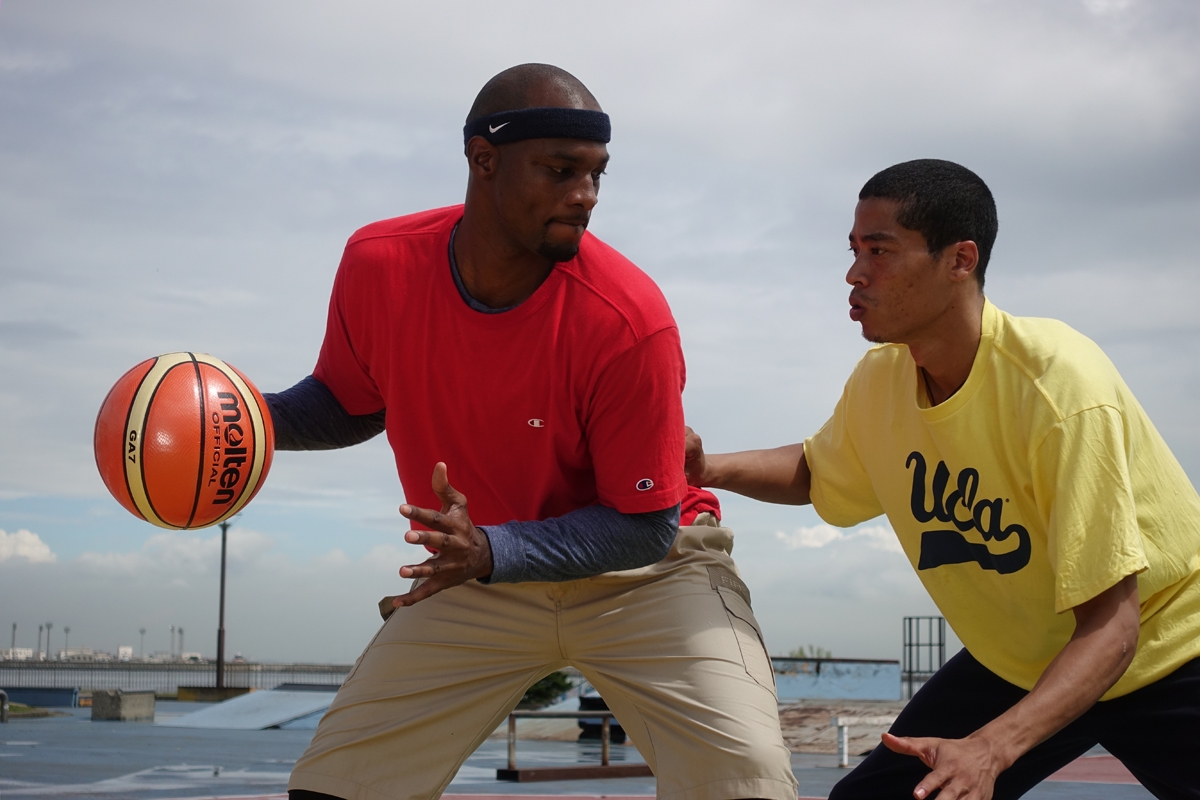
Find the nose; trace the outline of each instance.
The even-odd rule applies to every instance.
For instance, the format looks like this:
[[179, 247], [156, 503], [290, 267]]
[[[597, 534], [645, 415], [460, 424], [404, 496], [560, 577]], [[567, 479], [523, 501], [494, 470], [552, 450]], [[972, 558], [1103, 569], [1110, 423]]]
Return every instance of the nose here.
[[860, 253], [854, 260], [845, 277], [846, 282], [850, 285], [865, 288], [868, 283], [867, 274], [864, 257]]
[[590, 173], [581, 176], [572, 188], [567, 200], [568, 204], [582, 206], [587, 212], [591, 211], [598, 202], [598, 182]]

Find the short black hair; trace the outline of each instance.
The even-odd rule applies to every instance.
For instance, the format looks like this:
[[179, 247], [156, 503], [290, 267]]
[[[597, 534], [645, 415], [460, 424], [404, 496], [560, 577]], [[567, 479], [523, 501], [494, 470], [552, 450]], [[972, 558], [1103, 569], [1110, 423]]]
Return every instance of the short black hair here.
[[600, 108], [595, 98], [582, 82], [568, 72], [556, 66], [538, 63], [527, 63], [508, 68], [491, 78], [479, 92], [466, 118], [467, 123], [491, 114], [528, 108], [531, 102], [530, 98], [535, 90], [549, 84], [557, 86], [572, 103], [574, 107], [586, 108], [592, 106]]
[[896, 201], [899, 205], [897, 220], [902, 227], [922, 233], [932, 254], [952, 244], [968, 240], [977, 243], [979, 259], [975, 272], [981, 291], [984, 284], [985, 272], [998, 231], [998, 219], [994, 198], [984, 181], [972, 171], [956, 163], [935, 159], [920, 159], [897, 164], [881, 171], [868, 180], [859, 193], [859, 200], [874, 198]]

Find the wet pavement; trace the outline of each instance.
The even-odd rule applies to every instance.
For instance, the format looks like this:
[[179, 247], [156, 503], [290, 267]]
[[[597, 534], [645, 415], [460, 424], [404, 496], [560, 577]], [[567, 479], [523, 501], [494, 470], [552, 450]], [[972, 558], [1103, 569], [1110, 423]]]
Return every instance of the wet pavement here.
[[[0, 798], [50, 797], [101, 800], [197, 800], [201, 798], [283, 798], [290, 767], [311, 739], [313, 730], [229, 731], [163, 727], [145, 723], [90, 722], [90, 709], [64, 709], [66, 716], [12, 721], [0, 727]], [[654, 778], [627, 778], [518, 784], [496, 781], [495, 770], [506, 765], [506, 742], [495, 737], [486, 741], [461, 769], [446, 794], [485, 800], [486, 795], [516, 800], [515, 796], [566, 797], [644, 798], [655, 794]], [[1025, 796], [1032, 799], [1145, 800], [1153, 796], [1139, 785], [1129, 783], [1128, 773], [1112, 758], [1099, 754], [1076, 762], [1053, 781], [1047, 781]], [[518, 766], [539, 766], [600, 763], [599, 742], [522, 741], [518, 745]], [[802, 797], [826, 797], [830, 789], [846, 772], [836, 766], [836, 755], [798, 753], [791, 757]], [[194, 704], [159, 702], [156, 710], [160, 721], [198, 708]], [[639, 763], [643, 760], [633, 747], [613, 746], [613, 763]]]

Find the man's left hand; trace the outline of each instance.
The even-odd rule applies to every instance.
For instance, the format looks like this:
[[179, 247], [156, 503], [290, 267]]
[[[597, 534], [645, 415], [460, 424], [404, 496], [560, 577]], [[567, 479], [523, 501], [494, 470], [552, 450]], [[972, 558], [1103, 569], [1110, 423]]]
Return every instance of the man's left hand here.
[[882, 743], [894, 752], [919, 758], [932, 771], [914, 788], [913, 795], [916, 800], [924, 800], [940, 788], [939, 800], [990, 800], [993, 794], [995, 780], [1007, 765], [1001, 765], [992, 745], [986, 738], [976, 735], [961, 739], [897, 737], [885, 732]]
[[449, 484], [446, 465], [439, 462], [433, 471], [432, 488], [443, 504], [439, 512], [406, 504], [400, 506], [400, 513], [406, 518], [419, 523], [431, 530], [409, 530], [404, 539], [411, 544], [424, 545], [437, 552], [421, 564], [402, 566], [399, 573], [402, 578], [424, 578], [423, 582], [407, 593], [393, 598], [393, 607], [410, 606], [442, 590], [491, 574], [493, 566], [490, 544], [485, 534], [471, 522], [467, 512], [467, 498]]

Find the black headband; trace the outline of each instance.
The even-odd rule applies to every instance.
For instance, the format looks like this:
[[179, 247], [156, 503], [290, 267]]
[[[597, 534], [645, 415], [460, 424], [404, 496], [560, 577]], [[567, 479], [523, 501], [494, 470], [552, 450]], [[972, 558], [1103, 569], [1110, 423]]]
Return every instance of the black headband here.
[[611, 136], [610, 116], [601, 111], [553, 107], [540, 107], [500, 112], [482, 117], [467, 123], [464, 127], [464, 145], [474, 136], [480, 136], [492, 144], [504, 144], [534, 138], [573, 138], [609, 143]]

